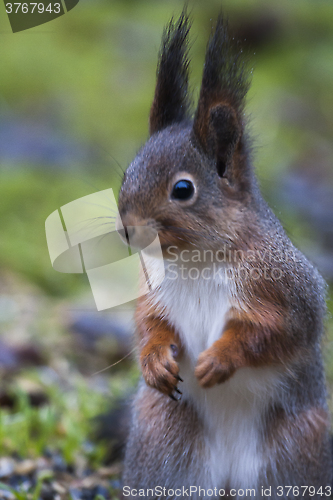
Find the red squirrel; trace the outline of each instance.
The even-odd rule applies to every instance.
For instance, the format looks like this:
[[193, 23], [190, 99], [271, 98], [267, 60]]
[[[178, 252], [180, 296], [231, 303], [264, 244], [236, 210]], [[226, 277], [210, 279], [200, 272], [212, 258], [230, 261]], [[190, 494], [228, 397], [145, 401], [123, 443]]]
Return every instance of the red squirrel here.
[[251, 146], [244, 109], [251, 71], [242, 51], [229, 35], [227, 24], [220, 15], [207, 47], [198, 105], [192, 117], [188, 87], [189, 63], [188, 55], [189, 17], [185, 8], [177, 21], [171, 20], [164, 32], [159, 60], [155, 94], [150, 113], [150, 137], [125, 173], [119, 196], [119, 212], [124, 226], [139, 234], [141, 227], [151, 227], [158, 232], [164, 259], [165, 277], [160, 285], [138, 300], [136, 312], [136, 335], [142, 378], [133, 404], [131, 428], [126, 448], [123, 481], [123, 496], [133, 498], [141, 493], [146, 497], [193, 498], [244, 497], [246, 489], [254, 489], [256, 498], [321, 498], [329, 496], [332, 473], [328, 414], [324, 373], [320, 346], [325, 312], [325, 283], [315, 268], [291, 242], [277, 219], [261, 196], [252, 165]]

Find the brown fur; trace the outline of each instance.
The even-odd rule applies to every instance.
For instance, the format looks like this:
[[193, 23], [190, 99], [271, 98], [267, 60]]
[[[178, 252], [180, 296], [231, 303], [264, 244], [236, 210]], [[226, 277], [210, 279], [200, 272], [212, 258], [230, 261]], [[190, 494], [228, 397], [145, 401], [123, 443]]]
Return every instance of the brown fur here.
[[140, 344], [140, 363], [143, 376], [147, 384], [163, 393], [170, 395], [174, 392], [179, 381], [179, 369], [172, 352], [171, 345], [178, 347], [179, 341], [173, 328], [169, 325], [167, 321], [162, 319], [161, 315], [157, 316], [151, 309], [147, 310], [146, 304], [141, 300], [136, 312], [136, 320], [137, 328]]
[[[155, 95], [150, 116], [151, 137], [127, 170], [119, 197], [119, 211], [125, 226], [149, 226], [158, 231], [165, 259], [171, 246], [176, 245], [178, 250], [218, 251], [226, 249], [225, 268], [232, 274], [233, 296], [225, 327], [219, 339], [199, 355], [193, 374], [205, 391], [218, 384], [230, 388], [242, 370], [254, 377], [261, 373], [278, 373], [280, 378], [272, 393], [263, 391], [265, 399], [255, 429], [263, 465], [259, 474], [252, 478], [260, 498], [260, 486], [299, 485], [327, 486], [332, 478], [332, 463], [330, 449], [325, 382], [320, 346], [323, 330], [325, 285], [320, 275], [288, 238], [281, 225], [262, 198], [254, 175], [244, 112], [245, 97], [249, 84], [246, 61], [230, 39], [222, 16], [208, 45], [198, 107], [191, 123], [187, 93], [188, 66], [187, 45], [189, 21], [184, 11], [178, 22], [169, 24], [163, 38]], [[204, 457], [210, 457], [206, 442], [211, 426], [200, 418], [202, 412], [191, 398], [177, 402], [169, 399], [179, 387], [178, 362], [186, 353], [180, 335], [171, 321], [172, 312], [156, 304], [154, 291], [140, 300], [136, 314], [137, 338], [144, 381], [134, 402], [133, 425], [126, 451], [124, 482], [135, 487], [146, 487], [161, 484], [173, 487], [197, 483], [201, 471], [205, 469]], [[196, 196], [183, 202], [173, 196], [173, 188], [181, 173], [193, 180]], [[239, 406], [235, 410], [238, 416], [247, 402], [240, 397]], [[188, 304], [191, 311], [203, 307], [200, 302]], [[221, 488], [234, 488], [228, 481]], [[173, 344], [179, 352], [179, 358], [173, 353]], [[248, 395], [255, 405], [257, 395]], [[231, 471], [239, 465], [231, 463]], [[237, 432], [231, 425], [232, 436]], [[230, 446], [230, 457], [235, 450]]]

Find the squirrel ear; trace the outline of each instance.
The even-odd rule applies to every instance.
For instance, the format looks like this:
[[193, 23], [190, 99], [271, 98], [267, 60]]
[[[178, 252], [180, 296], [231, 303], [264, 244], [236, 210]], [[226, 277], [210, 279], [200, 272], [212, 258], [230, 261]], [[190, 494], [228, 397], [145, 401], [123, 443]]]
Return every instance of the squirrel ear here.
[[213, 107], [210, 109], [209, 114], [208, 126], [206, 142], [207, 146], [207, 152], [216, 158], [216, 165], [217, 171], [220, 177], [228, 174], [228, 169], [232, 166], [234, 154], [241, 137], [241, 128], [238, 122], [236, 114], [230, 106], [221, 104]]
[[193, 132], [195, 140], [209, 157], [216, 158], [216, 164], [219, 175], [233, 178], [242, 172], [235, 172], [240, 165], [236, 157], [241, 158], [245, 143], [244, 135], [243, 116], [245, 97], [249, 87], [249, 81], [246, 61], [243, 57], [242, 50], [236, 48], [228, 33], [227, 25], [220, 14], [216, 28], [209, 42], [206, 53], [204, 69], [198, 105], [193, 124]]
[[150, 113], [150, 135], [174, 123], [178, 123], [187, 118], [189, 108], [188, 89], [189, 60], [188, 59], [188, 35], [190, 28], [190, 21], [185, 7], [177, 22], [172, 19], [166, 27], [163, 34], [157, 71], [157, 80], [154, 98]]

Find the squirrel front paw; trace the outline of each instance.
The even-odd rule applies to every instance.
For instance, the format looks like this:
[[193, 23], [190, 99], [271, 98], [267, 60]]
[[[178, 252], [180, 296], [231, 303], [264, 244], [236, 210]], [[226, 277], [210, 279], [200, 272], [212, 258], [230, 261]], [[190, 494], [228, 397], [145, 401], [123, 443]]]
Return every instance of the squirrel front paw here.
[[181, 395], [182, 393], [177, 387], [178, 382], [183, 380], [179, 376], [179, 368], [177, 363], [174, 358], [175, 352], [175, 346], [172, 344], [169, 346], [160, 345], [149, 351], [141, 353], [141, 365], [143, 376], [147, 384], [148, 385], [171, 397], [172, 399], [177, 400], [173, 394], [175, 392]]
[[234, 365], [227, 356], [219, 351], [216, 347], [212, 346], [199, 355], [195, 370], [195, 374], [202, 388], [208, 388], [212, 387], [216, 384], [225, 382], [233, 375], [236, 369]]

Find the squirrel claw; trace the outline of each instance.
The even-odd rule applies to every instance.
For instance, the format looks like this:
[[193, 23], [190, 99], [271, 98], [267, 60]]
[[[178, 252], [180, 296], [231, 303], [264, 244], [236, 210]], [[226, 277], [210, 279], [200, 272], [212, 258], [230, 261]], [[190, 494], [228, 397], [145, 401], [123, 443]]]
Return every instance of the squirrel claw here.
[[148, 352], [142, 356], [141, 363], [143, 376], [146, 382], [149, 386], [154, 388], [167, 395], [169, 395], [173, 393], [178, 382], [178, 365], [171, 355], [170, 349], [165, 346], [159, 346], [159, 348]]
[[183, 379], [178, 375], [175, 376], [175, 377], [178, 381], [183, 382]]
[[178, 402], [180, 401], [182, 396], [182, 392], [177, 389], [179, 388], [175, 387], [174, 388], [174, 392], [180, 395], [178, 396], [180, 397], [176, 397], [173, 393], [168, 394], [171, 399]]

